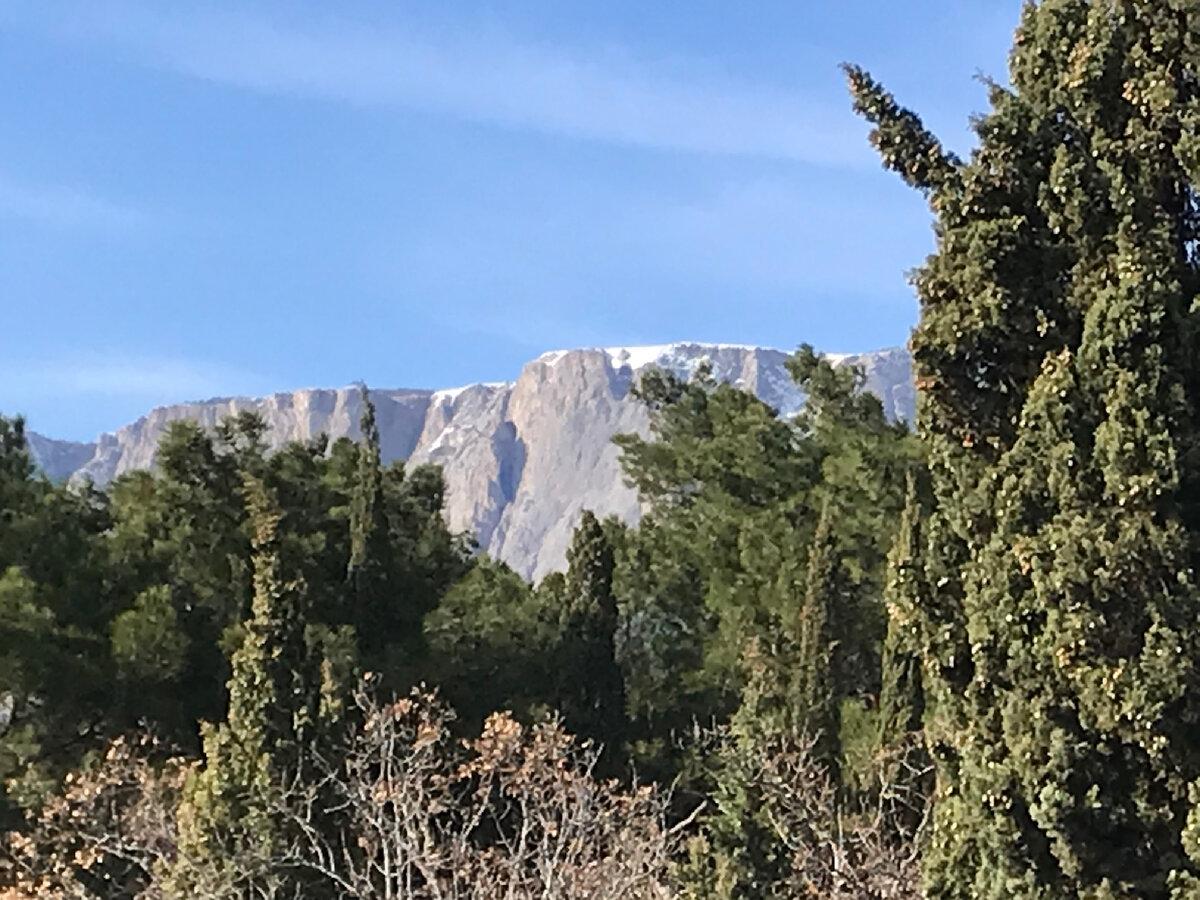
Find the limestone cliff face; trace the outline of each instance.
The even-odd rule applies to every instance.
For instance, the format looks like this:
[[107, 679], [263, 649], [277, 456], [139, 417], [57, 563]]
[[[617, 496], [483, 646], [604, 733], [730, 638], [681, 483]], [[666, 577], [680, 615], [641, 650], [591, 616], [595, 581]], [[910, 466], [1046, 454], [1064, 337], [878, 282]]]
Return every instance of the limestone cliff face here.
[[[91, 459], [77, 470], [75, 477], [88, 477], [101, 486], [128, 471], [153, 467], [159, 441], [172, 420], [191, 419], [208, 429], [226, 417], [247, 410], [258, 411], [268, 424], [266, 440], [270, 448], [277, 448], [292, 440], [303, 440], [324, 432], [334, 439], [343, 435], [358, 436], [358, 423], [361, 412], [361, 391], [357, 386], [339, 389], [308, 389], [275, 394], [265, 398], [224, 398], [158, 408], [130, 425], [100, 436]], [[431, 393], [427, 391], [372, 391], [380, 427], [383, 453], [391, 458], [406, 458], [415, 447]]]
[[97, 446], [93, 443], [88, 443], [54, 440], [32, 432], [25, 432], [34, 462], [47, 477], [54, 481], [67, 479], [93, 458]]
[[[377, 409], [384, 459], [441, 464], [448, 484], [447, 515], [450, 527], [475, 534], [482, 548], [534, 580], [562, 567], [572, 531], [582, 508], [636, 522], [640, 512], [636, 494], [624, 485], [613, 435], [624, 432], [648, 433], [648, 415], [629, 392], [639, 372], [654, 365], [687, 377], [706, 359], [717, 378], [752, 391], [787, 416], [799, 411], [804, 399], [784, 369], [785, 353], [773, 349], [709, 344], [677, 344], [660, 346], [566, 351], [546, 354], [526, 365], [515, 382], [477, 385], [447, 391], [371, 390]], [[158, 441], [172, 420], [189, 418], [209, 427], [238, 410], [256, 410], [266, 419], [270, 447], [320, 434], [357, 437], [363, 395], [357, 386], [338, 389], [301, 390], [258, 399], [230, 398], [161, 408], [90, 445], [69, 445], [35, 436], [34, 453], [46, 470], [104, 484], [128, 471], [153, 466]], [[890, 417], [912, 420], [915, 397], [908, 353], [900, 349], [835, 358], [839, 364], [858, 363], [867, 371], [867, 388], [880, 396]]]

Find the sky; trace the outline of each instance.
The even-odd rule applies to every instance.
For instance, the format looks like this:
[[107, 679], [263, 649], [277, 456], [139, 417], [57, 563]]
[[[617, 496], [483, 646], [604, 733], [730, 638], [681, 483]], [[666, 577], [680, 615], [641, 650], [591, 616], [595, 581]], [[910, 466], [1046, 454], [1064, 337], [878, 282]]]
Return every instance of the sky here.
[[967, 120], [986, 106], [980, 74], [1003, 80], [1019, 0], [692, 0], [685, 4], [641, 0], [359, 1], [0, 0], [0, 414], [23, 413], [33, 431], [87, 441], [165, 403], [362, 381], [380, 387], [443, 387], [516, 378], [524, 362], [552, 349], [700, 341], [857, 351], [904, 344], [916, 319], [917, 305], [905, 275], [933, 249], [926, 203], [879, 166], [852, 111], [839, 63], [861, 63], [961, 154], [973, 146]]

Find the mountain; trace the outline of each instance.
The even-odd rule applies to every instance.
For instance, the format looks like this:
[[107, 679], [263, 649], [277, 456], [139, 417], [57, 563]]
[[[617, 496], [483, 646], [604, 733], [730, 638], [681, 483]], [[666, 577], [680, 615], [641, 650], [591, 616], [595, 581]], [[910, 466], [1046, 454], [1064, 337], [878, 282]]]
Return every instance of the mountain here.
[[26, 436], [34, 461], [45, 475], [53, 481], [66, 480], [93, 459], [96, 449], [96, 443], [85, 443], [50, 439], [34, 432], [27, 431]]
[[[562, 567], [572, 531], [582, 508], [636, 522], [640, 512], [636, 494], [622, 482], [618, 452], [610, 438], [620, 432], [648, 433], [648, 412], [628, 393], [638, 373], [653, 365], [689, 377], [703, 359], [711, 362], [715, 377], [752, 391], [786, 416], [796, 413], [805, 402], [783, 365], [789, 354], [775, 349], [732, 345], [681, 343], [660, 346], [575, 350], [547, 353], [527, 364], [516, 381], [435, 391], [373, 389], [384, 459], [442, 465], [448, 486], [447, 517], [452, 528], [476, 534], [483, 549], [533, 580]], [[325, 432], [332, 438], [357, 435], [362, 396], [359, 386], [336, 389], [306, 389], [259, 398], [226, 398], [164, 407], [87, 445], [30, 436], [34, 457], [50, 477], [90, 478], [100, 486], [128, 471], [153, 466], [159, 440], [171, 420], [190, 418], [210, 427], [239, 410], [257, 410], [268, 423], [267, 442], [272, 447]], [[867, 388], [880, 397], [890, 418], [913, 421], [915, 404], [910, 358], [903, 348], [829, 357], [837, 364], [861, 364], [867, 375]]]

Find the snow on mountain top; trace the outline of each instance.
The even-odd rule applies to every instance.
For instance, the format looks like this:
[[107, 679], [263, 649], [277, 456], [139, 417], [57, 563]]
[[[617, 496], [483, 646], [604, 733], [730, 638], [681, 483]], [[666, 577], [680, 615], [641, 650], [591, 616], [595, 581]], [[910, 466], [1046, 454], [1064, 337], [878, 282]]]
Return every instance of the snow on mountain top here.
[[473, 388], [483, 388], [491, 390], [506, 388], [510, 386], [511, 382], [484, 382], [465, 385], [455, 388], [441, 389], [434, 391], [431, 395], [431, 403], [453, 403], [464, 392]]
[[442, 389], [434, 391], [431, 395], [431, 403], [435, 404], [440, 403], [452, 403], [464, 392], [474, 385], [466, 385], [454, 388]]
[[[716, 352], [725, 350], [756, 351], [773, 351], [773, 348], [754, 345], [680, 341], [666, 344], [600, 348], [592, 348], [607, 354], [617, 368], [628, 365], [632, 369], [637, 370], [653, 365], [677, 363], [680, 356], [693, 357], [698, 349], [701, 355], [707, 352]], [[575, 350], [557, 350], [542, 354], [538, 359], [545, 364], [553, 365]]]
[[769, 351], [773, 349], [751, 345], [694, 342], [676, 342], [671, 344], [642, 346], [605, 348], [604, 352], [610, 356], [617, 365], [629, 365], [634, 371], [650, 365], [657, 365], [678, 363], [680, 357], [691, 357], [697, 349], [702, 354], [727, 350], [751, 352], [760, 351]]
[[609, 356], [617, 367], [628, 365], [635, 370], [654, 364], [671, 353], [673, 349], [679, 345], [669, 344], [667, 345], [654, 345], [635, 347], [604, 348], [604, 352]]

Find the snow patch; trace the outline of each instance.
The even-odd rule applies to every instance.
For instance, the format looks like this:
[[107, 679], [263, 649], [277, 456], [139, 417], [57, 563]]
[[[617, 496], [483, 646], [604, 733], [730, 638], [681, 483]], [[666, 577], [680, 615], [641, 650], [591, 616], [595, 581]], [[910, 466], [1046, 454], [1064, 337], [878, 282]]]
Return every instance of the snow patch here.
[[[606, 354], [617, 369], [627, 365], [635, 371], [651, 365], [676, 365], [683, 359], [692, 360], [701, 358], [707, 353], [729, 350], [751, 352], [774, 349], [755, 345], [680, 341], [666, 344], [624, 346], [601, 348], [589, 348]], [[557, 350], [544, 353], [537, 360], [551, 366], [577, 350]]]
[[432, 444], [427, 448], [426, 452], [431, 454], [446, 446], [448, 437], [458, 429], [453, 425], [447, 425], [441, 432]]
[[467, 385], [456, 388], [440, 389], [434, 392], [431, 396], [431, 403], [436, 404], [451, 404], [464, 392], [475, 385]]
[[484, 382], [465, 385], [457, 388], [441, 389], [433, 392], [431, 396], [431, 402], [435, 404], [452, 404], [465, 392], [472, 389], [480, 388], [492, 391], [511, 387], [511, 382]]
[[604, 348], [603, 352], [609, 357], [615, 368], [620, 368], [626, 365], [635, 370], [655, 364], [661, 359], [669, 355], [675, 345], [652, 345], [636, 347], [626, 347]]
[[651, 365], [669, 368], [677, 367], [682, 363], [701, 359], [709, 353], [729, 350], [751, 352], [769, 349], [751, 345], [693, 342], [676, 342], [670, 344], [605, 348], [604, 352], [610, 357], [617, 368], [626, 365], [636, 371]]

